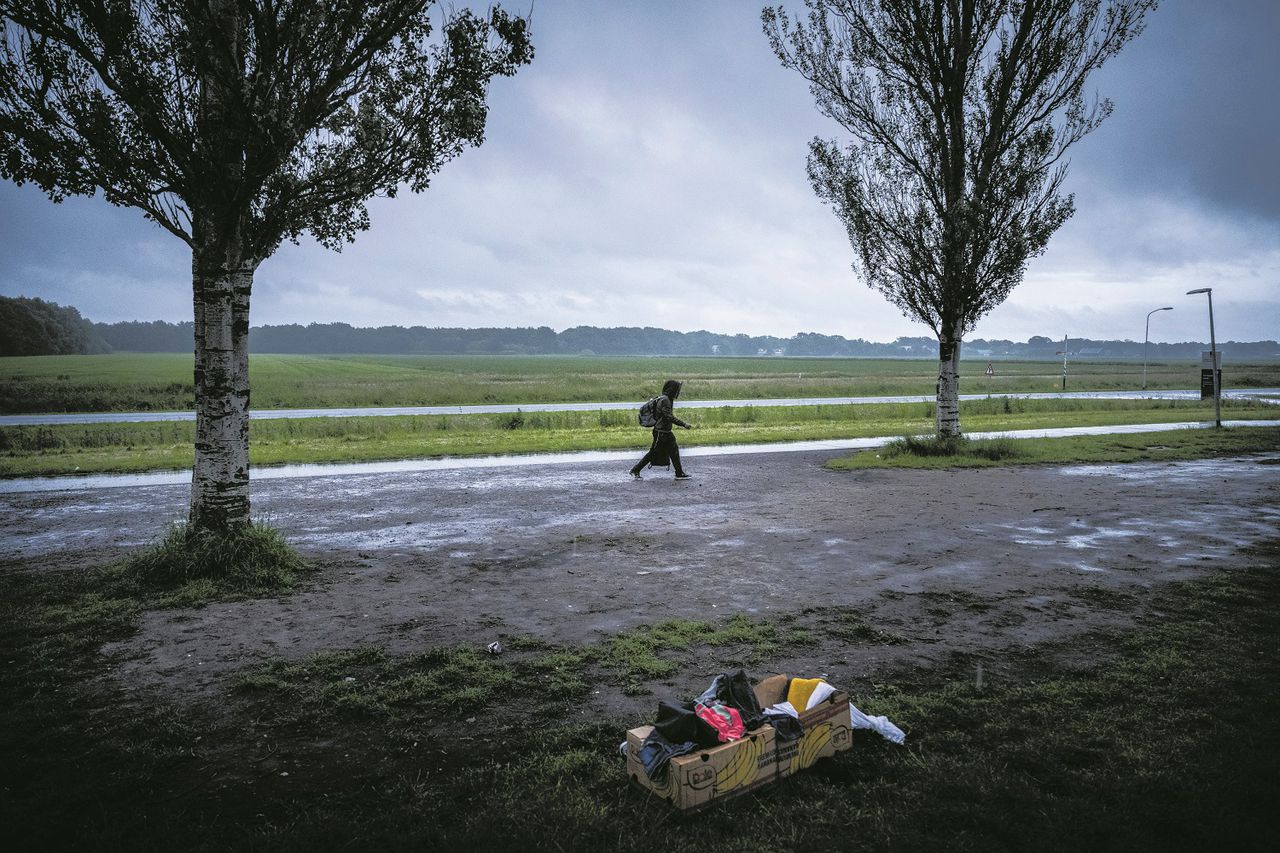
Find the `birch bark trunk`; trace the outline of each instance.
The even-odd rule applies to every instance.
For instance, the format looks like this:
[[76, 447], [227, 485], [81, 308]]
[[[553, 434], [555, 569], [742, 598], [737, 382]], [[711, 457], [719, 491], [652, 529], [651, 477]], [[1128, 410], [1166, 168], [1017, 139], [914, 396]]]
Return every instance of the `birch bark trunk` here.
[[193, 282], [195, 327], [194, 370], [196, 409], [195, 457], [193, 471], [189, 523], [192, 529], [231, 532], [245, 528], [250, 522], [249, 472], [249, 383], [248, 360], [249, 302], [255, 265], [242, 258], [237, 246], [197, 247], [193, 260]]
[[936, 432], [939, 437], [959, 437], [961, 433], [958, 393], [959, 389], [959, 371], [962, 334], [958, 323], [939, 337], [939, 354], [938, 377], [936, 389]]
[[234, 534], [250, 524], [249, 473], [249, 393], [248, 348], [250, 291], [257, 260], [246, 256], [247, 203], [240, 195], [246, 146], [244, 118], [239, 111], [239, 86], [245, 71], [243, 11], [234, 0], [210, 0], [208, 12], [213, 29], [209, 35], [217, 49], [201, 78], [199, 116], [205, 156], [203, 203], [192, 211], [194, 339], [194, 376], [196, 407], [196, 433], [189, 524], [194, 529]]

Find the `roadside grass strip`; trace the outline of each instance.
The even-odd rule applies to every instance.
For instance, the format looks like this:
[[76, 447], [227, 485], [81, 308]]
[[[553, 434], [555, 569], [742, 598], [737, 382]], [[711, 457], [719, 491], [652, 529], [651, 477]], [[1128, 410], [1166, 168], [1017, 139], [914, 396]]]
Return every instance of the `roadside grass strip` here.
[[[650, 850], [659, 849], [740, 850], [784, 840], [798, 848], [1127, 850], [1268, 849], [1278, 829], [1280, 685], [1280, 542], [1247, 551], [1250, 568], [1172, 585], [1156, 595], [1134, 629], [1090, 636], [1090, 659], [1053, 645], [965, 656], [864, 679], [856, 672], [858, 652], [884, 639], [853, 612], [815, 611], [769, 622], [738, 615], [717, 621], [668, 620], [580, 647], [551, 647], [531, 638], [508, 637], [509, 654], [453, 645], [399, 656], [368, 646], [269, 661], [235, 674], [219, 693], [179, 704], [153, 691], [127, 689], [103, 679], [99, 644], [135, 631], [143, 603], [110, 599], [88, 575], [0, 575], [0, 690], [0, 818], [17, 849], [321, 849]], [[909, 733], [905, 748], [858, 731], [853, 749], [778, 784], [687, 818], [628, 784], [615, 749], [624, 729], [640, 719], [584, 719], [575, 711], [586, 690], [617, 690], [633, 682], [664, 692], [662, 661], [707, 675], [745, 661], [760, 675], [820, 633], [798, 634], [797, 622], [813, 627], [816, 617], [849, 626], [842, 655], [853, 661], [832, 672], [866, 713], [888, 715]], [[935, 595], [935, 604], [962, 614], [976, 603], [960, 593]], [[975, 682], [973, 665], [986, 661], [989, 678]]]
[[[636, 425], [634, 411], [603, 410], [591, 412], [561, 412], [336, 418], [253, 421], [249, 458], [254, 466], [363, 462], [642, 448], [647, 443], [648, 433]], [[138, 423], [0, 427], [0, 478], [188, 469], [192, 465], [194, 425], [187, 422]], [[680, 433], [680, 445], [689, 447], [877, 437], [924, 433], [933, 429], [933, 403], [896, 403], [773, 407], [728, 407], [692, 410], [683, 414], [698, 428]], [[1200, 401], [1162, 400], [1061, 400], [990, 398], [961, 404], [964, 428], [970, 432], [1212, 420], [1213, 408]], [[1275, 418], [1280, 407], [1255, 400], [1226, 400], [1221, 410], [1228, 420]]]
[[827, 467], [836, 470], [853, 470], [877, 468], [915, 468], [919, 469], [997, 467], [1019, 464], [1088, 464], [1146, 462], [1166, 462], [1249, 454], [1280, 452], [1280, 427], [1260, 426], [1213, 430], [1209, 429], [1053, 438], [1009, 438], [942, 440], [933, 437], [905, 436], [882, 447], [860, 451], [850, 456], [828, 461]]

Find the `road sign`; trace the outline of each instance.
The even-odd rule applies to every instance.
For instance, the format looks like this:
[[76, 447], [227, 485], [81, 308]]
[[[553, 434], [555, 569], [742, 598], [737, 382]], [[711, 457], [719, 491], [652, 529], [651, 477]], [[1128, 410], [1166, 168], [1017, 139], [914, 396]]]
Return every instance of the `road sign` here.
[[995, 375], [995, 372], [991, 363], [988, 363], [985, 372], [986, 376], [990, 377]]
[[1213, 399], [1215, 395], [1215, 366], [1217, 375], [1217, 387], [1221, 389], [1221, 351], [1202, 351], [1201, 370], [1201, 399]]

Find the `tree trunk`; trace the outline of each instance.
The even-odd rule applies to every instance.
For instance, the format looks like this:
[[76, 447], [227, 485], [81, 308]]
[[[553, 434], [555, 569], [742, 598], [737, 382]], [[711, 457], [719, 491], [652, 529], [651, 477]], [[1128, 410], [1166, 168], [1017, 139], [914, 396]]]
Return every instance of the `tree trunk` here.
[[961, 433], [959, 410], [959, 371], [962, 333], [959, 324], [955, 324], [939, 336], [939, 353], [938, 376], [936, 391], [936, 430], [939, 437], [959, 437]]
[[245, 529], [250, 521], [249, 472], [249, 401], [248, 344], [250, 295], [255, 265], [242, 259], [239, 246], [202, 247], [198, 244], [193, 259], [196, 427], [195, 452], [189, 520], [192, 529], [229, 532]]
[[193, 204], [192, 219], [196, 435], [189, 523], [192, 529], [234, 534], [250, 524], [249, 467], [249, 399], [248, 344], [250, 291], [257, 262], [245, 256], [245, 229], [249, 211], [239, 192], [244, 170], [245, 124], [237, 91], [245, 75], [244, 12], [235, 0], [210, 0], [207, 10], [211, 27], [207, 35], [213, 52], [200, 77], [198, 128], [202, 161], [199, 203]]

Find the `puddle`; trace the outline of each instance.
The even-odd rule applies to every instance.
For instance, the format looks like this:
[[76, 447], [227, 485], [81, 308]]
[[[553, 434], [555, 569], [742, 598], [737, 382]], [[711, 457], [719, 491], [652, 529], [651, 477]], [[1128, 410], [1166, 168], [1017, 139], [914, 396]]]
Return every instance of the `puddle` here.
[[[1140, 465], [1130, 464], [1110, 464], [1069, 466], [1059, 469], [1061, 474], [1069, 476], [1104, 476], [1135, 482], [1158, 484], [1177, 484], [1203, 480], [1207, 477], [1235, 477], [1240, 475], [1239, 463], [1229, 459], [1205, 459], [1157, 464]], [[1255, 457], [1256, 461], [1267, 462], [1280, 459], [1280, 452]], [[1265, 422], [1259, 425], [1270, 425], [1274, 422]], [[1213, 497], [1210, 491], [1205, 497]]]
[[1099, 528], [1088, 533], [1078, 534], [1066, 537], [1062, 544], [1071, 549], [1082, 549], [1103, 547], [1103, 540], [1143, 536], [1144, 534], [1138, 531], [1103, 528]]

